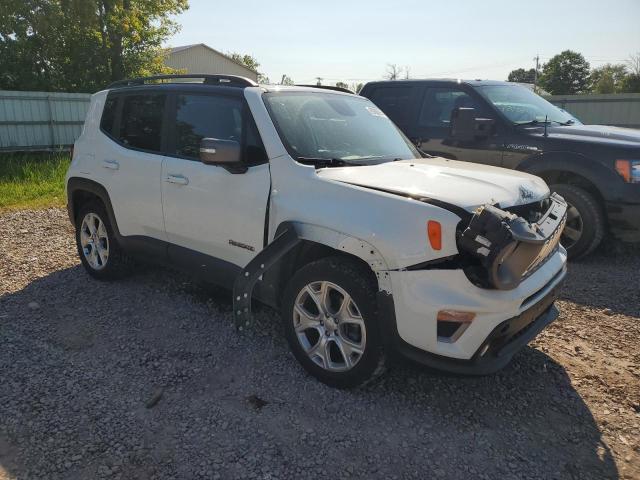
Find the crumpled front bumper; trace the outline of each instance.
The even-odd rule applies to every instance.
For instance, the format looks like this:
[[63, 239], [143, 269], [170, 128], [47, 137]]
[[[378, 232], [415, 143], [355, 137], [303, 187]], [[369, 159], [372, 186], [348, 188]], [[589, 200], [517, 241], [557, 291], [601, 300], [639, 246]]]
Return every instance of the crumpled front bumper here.
[[[560, 246], [548, 259], [514, 289], [508, 290], [485, 289], [476, 286], [469, 281], [463, 271], [459, 269], [400, 271], [389, 272], [393, 295], [379, 294], [379, 300], [387, 338], [391, 338], [392, 348], [403, 355], [435, 368], [466, 374], [485, 374], [498, 370], [507, 363], [516, 351], [527, 343], [558, 315], [553, 303], [566, 274], [566, 251]], [[440, 310], [452, 310], [473, 312], [477, 315], [462, 335], [453, 342], [443, 340], [437, 336], [437, 315]]]

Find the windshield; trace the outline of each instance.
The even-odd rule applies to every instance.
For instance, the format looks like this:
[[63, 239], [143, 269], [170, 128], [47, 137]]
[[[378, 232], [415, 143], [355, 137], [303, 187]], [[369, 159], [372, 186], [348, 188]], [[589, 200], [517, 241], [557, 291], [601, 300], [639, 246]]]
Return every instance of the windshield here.
[[361, 97], [319, 92], [301, 91], [303, 92], [288, 91], [290, 92], [271, 92], [263, 95], [267, 107], [283, 142], [291, 155], [299, 161], [335, 163], [362, 164], [380, 163], [400, 159], [420, 158], [420, 154], [384, 113], [368, 100]]
[[581, 123], [577, 119], [567, 112], [557, 107], [525, 87], [517, 85], [486, 85], [476, 87], [478, 92], [482, 95], [500, 111], [508, 119], [516, 124], [529, 124], [538, 122], [543, 123], [546, 119], [550, 122], [565, 124], [577, 124]]

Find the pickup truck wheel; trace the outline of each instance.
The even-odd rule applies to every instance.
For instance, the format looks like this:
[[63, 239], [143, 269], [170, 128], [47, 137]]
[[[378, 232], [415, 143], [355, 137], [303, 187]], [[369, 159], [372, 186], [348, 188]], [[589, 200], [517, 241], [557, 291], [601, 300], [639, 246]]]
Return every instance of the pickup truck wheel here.
[[113, 233], [105, 208], [99, 202], [90, 202], [81, 207], [76, 219], [76, 242], [79, 256], [86, 271], [93, 277], [100, 280], [108, 280], [120, 277], [124, 274], [129, 263], [128, 259], [121, 250]]
[[340, 257], [329, 257], [306, 265], [293, 276], [286, 288], [283, 300], [282, 316], [286, 338], [295, 357], [309, 373], [327, 385], [339, 388], [349, 388], [365, 385], [384, 372], [385, 355], [378, 323], [378, 311], [374, 283], [364, 268], [356, 263]]
[[597, 248], [603, 238], [605, 230], [605, 221], [603, 212], [596, 199], [590, 193], [574, 185], [562, 184], [550, 185], [551, 190], [556, 192], [568, 202], [567, 221], [561, 239], [561, 243], [567, 250], [570, 259], [576, 259], [587, 255]]

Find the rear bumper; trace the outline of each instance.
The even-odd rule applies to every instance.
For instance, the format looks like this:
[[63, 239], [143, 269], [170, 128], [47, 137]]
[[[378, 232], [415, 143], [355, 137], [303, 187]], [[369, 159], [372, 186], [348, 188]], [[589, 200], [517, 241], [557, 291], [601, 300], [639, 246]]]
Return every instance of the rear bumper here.
[[622, 241], [629, 242], [640, 242], [640, 204], [629, 204], [609, 202], [606, 205], [610, 231], [613, 236]]

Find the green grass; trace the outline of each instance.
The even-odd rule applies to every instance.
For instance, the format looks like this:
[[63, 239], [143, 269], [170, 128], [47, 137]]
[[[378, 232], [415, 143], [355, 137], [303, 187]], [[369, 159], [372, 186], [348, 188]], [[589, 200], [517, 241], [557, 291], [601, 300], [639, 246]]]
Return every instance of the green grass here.
[[70, 162], [70, 155], [64, 151], [59, 153], [24, 153], [0, 154], [0, 211], [27, 208], [44, 208], [54, 206], [63, 206], [66, 202], [64, 190], [64, 178]]

